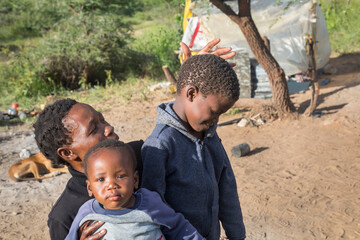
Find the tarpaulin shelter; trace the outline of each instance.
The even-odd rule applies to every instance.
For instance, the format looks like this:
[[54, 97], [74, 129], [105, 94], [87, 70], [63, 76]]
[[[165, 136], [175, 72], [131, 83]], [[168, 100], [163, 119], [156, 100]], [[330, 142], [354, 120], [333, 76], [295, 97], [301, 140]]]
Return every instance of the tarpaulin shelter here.
[[[305, 72], [309, 69], [310, 56], [307, 55], [306, 50], [307, 36], [311, 36], [316, 39], [315, 52], [315, 58], [317, 69], [324, 67], [327, 63], [329, 59], [331, 51], [328, 32], [326, 22], [318, 4], [312, 11], [312, 0], [301, 0], [297, 1], [289, 0], [251, 0], [251, 13], [254, 21], [261, 35], [267, 37], [270, 42], [270, 49], [272, 54], [284, 71], [287, 76]], [[248, 54], [249, 59], [255, 59], [247, 42], [238, 25], [231, 21], [230, 18], [223, 13], [208, 1], [185, 0], [184, 22], [183, 23], [184, 33], [182, 41], [186, 43], [195, 52], [204, 47], [206, 43], [216, 38], [220, 38], [221, 40], [217, 47], [232, 47], [234, 51], [237, 51], [244, 55]], [[238, 8], [237, 1], [225, 1], [237, 14]]]

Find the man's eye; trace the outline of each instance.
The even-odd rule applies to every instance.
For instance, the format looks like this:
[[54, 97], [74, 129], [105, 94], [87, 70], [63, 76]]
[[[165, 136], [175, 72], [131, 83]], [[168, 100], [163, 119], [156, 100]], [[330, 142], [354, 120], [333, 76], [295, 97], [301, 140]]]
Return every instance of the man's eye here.
[[92, 134], [96, 132], [97, 128], [98, 127], [94, 127], [91, 131], [90, 134]]

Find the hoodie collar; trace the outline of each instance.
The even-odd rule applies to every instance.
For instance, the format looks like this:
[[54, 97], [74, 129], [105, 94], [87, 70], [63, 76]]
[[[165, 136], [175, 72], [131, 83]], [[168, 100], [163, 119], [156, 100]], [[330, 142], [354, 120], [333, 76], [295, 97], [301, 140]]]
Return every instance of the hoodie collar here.
[[[176, 129], [195, 143], [198, 139], [187, 131], [184, 125], [182, 124], [180, 119], [174, 111], [173, 108], [174, 100], [173, 102], [160, 104], [157, 108], [158, 114], [157, 120], [157, 124], [162, 124], [167, 125]], [[212, 125], [209, 129], [205, 131], [205, 135], [204, 133], [205, 138], [210, 138], [214, 136], [216, 132], [217, 124]]]

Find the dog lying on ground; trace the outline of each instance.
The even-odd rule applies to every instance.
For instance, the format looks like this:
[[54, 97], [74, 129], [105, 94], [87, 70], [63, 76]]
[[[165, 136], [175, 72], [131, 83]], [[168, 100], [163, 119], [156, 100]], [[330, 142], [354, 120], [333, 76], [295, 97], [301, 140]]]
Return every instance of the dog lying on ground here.
[[51, 161], [46, 158], [43, 154], [39, 153], [27, 158], [19, 161], [12, 165], [9, 170], [8, 173], [11, 179], [16, 182], [20, 181], [35, 180], [40, 180], [56, 176], [62, 173], [67, 173], [68, 171], [66, 166], [59, 168], [54, 168]]

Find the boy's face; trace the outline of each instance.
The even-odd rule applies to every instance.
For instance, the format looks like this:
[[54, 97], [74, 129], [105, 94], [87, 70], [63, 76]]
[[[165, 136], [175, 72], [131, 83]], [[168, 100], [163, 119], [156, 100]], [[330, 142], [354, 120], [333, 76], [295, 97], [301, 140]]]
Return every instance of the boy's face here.
[[230, 100], [219, 95], [213, 94], [205, 96], [200, 92], [195, 90], [195, 91], [192, 97], [191, 96], [187, 97], [184, 108], [187, 121], [191, 128], [195, 131], [200, 133], [209, 129], [213, 125], [217, 123], [220, 115], [226, 112], [235, 102], [235, 100]]
[[132, 156], [128, 150], [124, 148], [120, 149], [102, 148], [90, 155], [88, 159], [87, 172], [87, 185], [89, 196], [93, 196], [102, 204], [105, 209], [116, 210], [132, 207], [135, 203], [135, 198], [133, 194], [134, 189], [138, 187], [138, 174], [134, 169]]
[[[75, 160], [78, 162], [72, 161], [68, 161], [66, 154], [61, 155], [58, 150], [59, 155], [66, 160], [78, 171], [83, 172], [83, 163], [77, 159], [83, 160], [86, 153], [90, 148], [103, 140], [108, 139], [119, 139], [118, 135], [114, 133], [114, 128], [105, 121], [103, 116], [93, 108], [89, 105], [80, 103], [76, 103], [70, 110], [67, 116], [63, 119], [63, 123], [66, 129], [70, 132], [70, 136], [72, 140], [72, 143], [66, 147], [75, 157], [69, 160]], [[76, 169], [74, 165], [78, 164], [79, 165]]]

